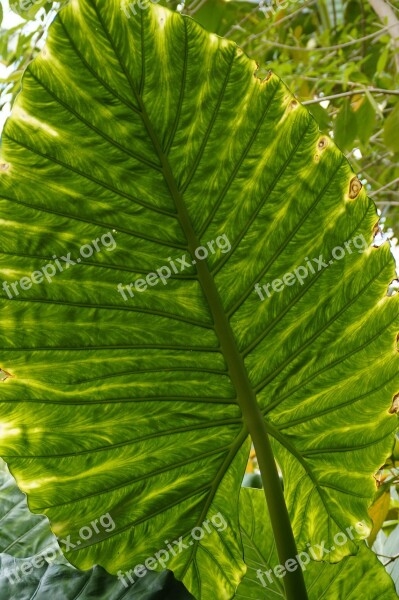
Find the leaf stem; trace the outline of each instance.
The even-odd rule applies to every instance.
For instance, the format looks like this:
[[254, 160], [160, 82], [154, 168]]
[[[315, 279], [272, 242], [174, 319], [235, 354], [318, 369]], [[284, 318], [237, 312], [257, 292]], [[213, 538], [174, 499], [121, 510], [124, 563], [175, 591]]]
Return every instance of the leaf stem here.
[[[261, 473], [263, 485], [280, 562], [283, 564], [297, 555], [297, 549], [277, 469], [265, 422], [246, 368], [243, 356], [239, 349], [228, 317], [213, 276], [206, 261], [198, 261], [196, 266], [198, 279], [208, 303], [212, 315], [215, 332], [219, 340], [220, 348], [226, 362], [230, 378], [237, 394], [237, 402], [241, 410], [243, 419], [254, 444]], [[193, 226], [182, 192], [179, 188], [166, 155], [151, 122], [142, 98], [135, 88], [134, 82], [128, 77], [129, 82], [140, 108], [142, 119], [160, 161], [165, 182], [174, 201], [177, 215], [186, 238], [191, 257], [201, 245], [199, 237]], [[308, 600], [302, 569], [291, 572], [287, 571], [284, 583], [287, 600]]]
[[[215, 331], [220, 343], [220, 349], [228, 366], [229, 375], [237, 394], [237, 402], [240, 407], [245, 424], [254, 444], [261, 473], [263, 485], [280, 562], [284, 564], [287, 560], [295, 557], [298, 553], [277, 469], [264, 418], [261, 412], [254, 389], [250, 381], [243, 357], [239, 349], [214, 279], [206, 261], [197, 261], [198, 279], [208, 303], [213, 319]], [[186, 237], [191, 256], [195, 257], [195, 251], [201, 244], [191, 220], [181, 192], [178, 187], [167, 159], [153, 130], [149, 119], [142, 104], [144, 123], [160, 159], [162, 165], [165, 181], [174, 200], [179, 220]], [[287, 571], [284, 583], [287, 600], [308, 600], [302, 569], [291, 572]]]
[[[287, 560], [294, 558], [298, 554], [295, 540], [293, 534], [283, 492], [272, 449], [263, 418], [259, 419], [253, 410], [249, 410], [253, 415], [247, 415], [248, 425], [255, 448], [257, 459], [261, 474], [262, 480], [280, 563], [284, 565]], [[287, 600], [308, 600], [302, 569], [292, 572], [287, 571], [284, 581], [285, 592]]]

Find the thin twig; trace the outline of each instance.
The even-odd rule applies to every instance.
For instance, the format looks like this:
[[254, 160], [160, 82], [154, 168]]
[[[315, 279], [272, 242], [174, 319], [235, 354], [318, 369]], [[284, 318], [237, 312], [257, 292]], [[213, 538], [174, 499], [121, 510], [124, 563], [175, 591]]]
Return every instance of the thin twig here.
[[198, 9], [199, 8], [201, 8], [202, 4], [208, 0], [194, 0], [191, 2], [184, 6], [183, 13], [190, 16], [195, 13]]
[[369, 194], [370, 197], [372, 197], [376, 195], [395, 184], [399, 183], [399, 178], [396, 179], [387, 184], [375, 191]]
[[224, 34], [224, 37], [228, 37], [235, 31], [241, 28], [242, 28], [242, 26], [246, 21], [250, 19], [250, 17], [260, 10], [260, 6], [257, 6], [253, 9], [247, 14], [237, 23], [230, 28], [226, 34]]
[[328, 51], [337, 50], [361, 43], [364, 41], [382, 36], [391, 27], [384, 27], [379, 31], [357, 39], [344, 43], [326, 47], [313, 47], [313, 48], [298, 46], [294, 46], [280, 43], [270, 40], [265, 40], [263, 44], [279, 48], [297, 51], [315, 52], [318, 51]]
[[240, 43], [241, 47], [245, 47], [249, 43], [257, 39], [268, 32], [275, 27], [279, 26], [285, 22], [291, 19], [299, 13], [304, 9], [316, 3], [316, 0], [310, 0], [302, 4], [300, 8], [296, 9], [295, 11], [284, 17], [275, 23], [269, 26], [264, 30], [258, 33], [248, 37], [248, 39], [241, 44]]
[[[310, 81], [320, 83], [330, 83], [343, 86], [347, 85], [352, 86], [358, 86], [360, 82], [345, 81], [334, 79], [327, 78], [323, 77], [317, 77], [305, 76], [301, 75], [302, 80]], [[296, 79], [299, 77], [295, 74], [296, 75], [285, 75], [284, 78], [285, 80], [290, 79]]]
[[371, 162], [367, 163], [363, 168], [365, 170], [381, 162], [384, 158], [388, 157], [391, 153], [390, 151], [389, 151], [375, 159]]
[[399, 95], [399, 90], [389, 90], [378, 88], [363, 88], [358, 90], [353, 90], [332, 95], [328, 96], [320, 97], [316, 99], [311, 100], [302, 102], [303, 105], [310, 105], [319, 103], [328, 100], [332, 100], [345, 97], [359, 95], [359, 94], [374, 93], [384, 94], [391, 95]]
[[371, 136], [369, 141], [371, 142], [375, 142], [380, 136], [381, 135], [383, 134], [384, 130], [383, 128], [379, 130], [376, 133]]
[[200, 1], [194, 8], [190, 8], [187, 12], [190, 16], [194, 15], [200, 8], [206, 4], [207, 0], [200, 0]]

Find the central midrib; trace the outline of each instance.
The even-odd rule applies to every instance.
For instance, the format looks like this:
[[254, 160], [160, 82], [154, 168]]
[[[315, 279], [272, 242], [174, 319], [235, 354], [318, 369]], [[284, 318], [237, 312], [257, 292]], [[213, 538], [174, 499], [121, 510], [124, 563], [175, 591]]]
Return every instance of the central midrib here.
[[[206, 503], [202, 512], [201, 519], [208, 510], [223, 478], [249, 433], [254, 444], [263, 484], [264, 491], [269, 511], [279, 557], [282, 564], [291, 557], [296, 555], [297, 550], [285, 501], [265, 422], [245, 366], [244, 360], [240, 352], [214, 279], [205, 260], [197, 262], [198, 279], [209, 307], [213, 320], [214, 329], [219, 341], [221, 351], [225, 359], [229, 375], [236, 392], [236, 401], [241, 410], [244, 424], [243, 430], [236, 437], [229, 453], [225, 458], [214, 481]], [[196, 249], [201, 245], [192, 223], [183, 196], [178, 187], [168, 160], [164, 153], [147, 114], [142, 99], [137, 94], [142, 110], [142, 118], [161, 163], [164, 178], [175, 204], [178, 218], [186, 238], [189, 251], [194, 258]], [[287, 582], [287, 589], [293, 594], [297, 585], [300, 598], [307, 598], [302, 577], [298, 583], [294, 578]]]
[[[251, 384], [245, 367], [244, 360], [239, 351], [230, 323], [226, 314], [214, 279], [210, 272], [206, 261], [198, 261], [197, 266], [198, 279], [212, 315], [215, 332], [219, 340], [220, 348], [226, 362], [231, 381], [235, 389], [237, 402], [241, 410], [244, 423], [242, 431], [238, 434], [213, 483], [211, 492], [204, 508], [208, 509], [224, 475], [249, 433], [254, 443], [280, 561], [284, 563], [291, 557], [298, 554], [279, 477], [265, 423], [253, 388]], [[120, 56], [100, 14], [96, 6], [96, 13], [139, 105], [142, 119], [160, 161], [164, 178], [176, 207], [177, 216], [187, 241], [188, 249], [193, 257], [200, 243], [192, 223], [182, 195], [178, 187], [168, 160], [149, 119], [142, 97], [137, 91], [134, 83]], [[285, 585], [288, 596], [308, 599], [302, 573], [291, 574], [286, 578]]]
[[[219, 341], [221, 350], [226, 362], [230, 378], [234, 386], [237, 396], [237, 402], [241, 409], [244, 421], [250, 432], [250, 425], [256, 416], [255, 421], [264, 421], [257, 401], [255, 392], [250, 382], [243, 359], [239, 351], [230, 323], [228, 319], [214, 279], [209, 269], [207, 260], [196, 261], [198, 279], [212, 315], [214, 329]], [[148, 133], [152, 141], [162, 166], [162, 170], [166, 184], [174, 201], [179, 221], [186, 238], [188, 247], [191, 257], [195, 257], [195, 251], [200, 247], [201, 243], [194, 228], [182, 195], [179, 190], [168, 160], [162, 149], [140, 98], [142, 109], [142, 117]]]

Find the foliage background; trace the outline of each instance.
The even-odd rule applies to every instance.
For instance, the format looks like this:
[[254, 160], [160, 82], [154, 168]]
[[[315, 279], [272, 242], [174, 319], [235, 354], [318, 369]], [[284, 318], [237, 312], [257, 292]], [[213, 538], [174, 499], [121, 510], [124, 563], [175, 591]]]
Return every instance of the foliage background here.
[[[302, 103], [307, 104], [322, 132], [330, 134], [346, 155], [380, 211], [380, 232], [377, 244], [389, 238], [399, 265], [399, 102], [399, 7], [386, 0], [280, 0], [258, 1], [192, 0], [184, 2], [162, 0], [163, 4], [193, 17], [209, 30], [236, 41], [249, 55], [257, 59], [261, 76], [272, 70], [284, 80]], [[7, 0], [2, 0], [0, 7], [0, 131], [11, 109], [13, 101], [20, 88], [21, 75], [28, 64], [43, 46], [48, 26], [63, 3], [43, 0], [13, 0], [12, 11]], [[371, 513], [376, 525], [369, 541], [393, 578], [399, 594], [399, 468], [399, 442], [391, 458], [376, 476], [378, 491]], [[258, 486], [256, 457], [252, 455], [245, 484]]]

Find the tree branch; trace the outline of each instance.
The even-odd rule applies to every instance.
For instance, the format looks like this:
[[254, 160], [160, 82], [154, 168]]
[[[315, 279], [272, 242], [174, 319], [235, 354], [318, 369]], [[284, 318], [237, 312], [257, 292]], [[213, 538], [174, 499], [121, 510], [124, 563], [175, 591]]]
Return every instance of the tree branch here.
[[395, 184], [399, 183], [399, 178], [398, 178], [394, 180], [385, 185], [377, 190], [373, 192], [368, 194], [370, 198], [378, 194], [382, 191], [385, 190], [393, 185], [397, 185]]
[[385, 566], [389, 564], [399, 558], [399, 554], [395, 556], [391, 557], [381, 554], [377, 554], [378, 557], [380, 557], [389, 559], [388, 562], [384, 563], [383, 562], [384, 566]]
[[389, 30], [395, 49], [395, 60], [398, 73], [399, 71], [399, 21], [390, 5], [383, 0], [369, 0], [370, 5], [381, 20], [384, 24], [389, 26], [390, 30]]
[[[343, 43], [326, 47], [306, 47], [289, 45], [276, 42], [273, 40], [264, 40], [263, 44], [279, 48], [297, 51], [313, 52], [324, 51], [328, 52], [337, 50], [355, 45], [374, 38], [380, 37], [389, 29], [397, 26], [395, 22], [394, 24], [385, 27], [378, 31], [363, 37]], [[251, 41], [249, 38], [247, 42]]]

